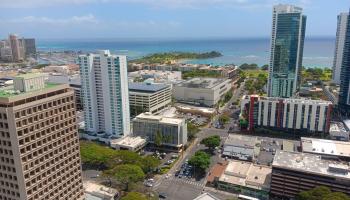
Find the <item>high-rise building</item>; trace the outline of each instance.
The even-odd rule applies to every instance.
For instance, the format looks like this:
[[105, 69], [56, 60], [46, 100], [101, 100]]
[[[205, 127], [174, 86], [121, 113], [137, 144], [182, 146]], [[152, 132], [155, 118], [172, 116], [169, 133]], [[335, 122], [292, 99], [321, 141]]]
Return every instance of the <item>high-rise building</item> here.
[[74, 98], [74, 91], [65, 84], [59, 84], [45, 83], [44, 79], [41, 75], [31, 74], [27, 74], [15, 78], [13, 88], [8, 88], [0, 90], [0, 181], [0, 200], [42, 200], [51, 199], [80, 200], [84, 199], [83, 186], [81, 172], [81, 165]]
[[12, 53], [12, 61], [16, 62], [24, 59], [24, 55], [23, 54], [24, 52], [22, 42], [18, 39], [17, 35], [11, 34], [9, 36], [9, 40], [10, 46]]
[[345, 29], [346, 29], [344, 37], [345, 37], [344, 42], [342, 58], [340, 74], [340, 86], [339, 99], [338, 104], [341, 109], [341, 110], [346, 111], [350, 114], [350, 17], [347, 17], [346, 22], [344, 22]]
[[31, 38], [26, 38], [22, 39], [22, 40], [24, 44], [25, 54], [26, 57], [36, 57], [36, 46], [35, 39]]
[[349, 17], [349, 13], [342, 13], [338, 15], [337, 20], [337, 25], [336, 40], [335, 53], [334, 55], [332, 79], [333, 83], [340, 84], [340, 79], [341, 69], [343, 57], [345, 40], [346, 32], [348, 25], [347, 27], [347, 22]]
[[301, 72], [306, 23], [306, 16], [302, 14], [302, 8], [291, 5], [278, 5], [273, 8], [272, 32], [271, 41], [270, 63], [269, 68], [268, 91], [268, 96], [273, 97], [291, 97], [297, 92], [300, 84], [300, 76]]
[[83, 101], [85, 126], [85, 130], [89, 132], [101, 134], [112, 137], [121, 137], [130, 134], [130, 119], [128, 87], [127, 66], [127, 60], [126, 56], [111, 55], [108, 50], [100, 51], [98, 54], [92, 54], [82, 55], [78, 57], [78, 63], [80, 66], [81, 84], [82, 90], [81, 90]]

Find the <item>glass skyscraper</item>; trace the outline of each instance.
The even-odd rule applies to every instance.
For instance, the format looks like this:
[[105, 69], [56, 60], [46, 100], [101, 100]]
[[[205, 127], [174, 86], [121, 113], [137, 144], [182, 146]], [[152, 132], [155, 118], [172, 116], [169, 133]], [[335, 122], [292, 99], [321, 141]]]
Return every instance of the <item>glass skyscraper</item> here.
[[350, 17], [348, 17], [346, 22], [346, 26], [345, 39], [343, 51], [342, 62], [340, 74], [340, 84], [339, 101], [338, 103], [341, 110], [346, 111], [349, 115], [350, 113]]
[[269, 71], [268, 88], [268, 96], [273, 97], [291, 97], [299, 90], [300, 78], [302, 63], [303, 51], [305, 34], [306, 20], [306, 16], [302, 15], [302, 8], [297, 7], [290, 5], [278, 5], [273, 7], [273, 21], [272, 26], [271, 47]]

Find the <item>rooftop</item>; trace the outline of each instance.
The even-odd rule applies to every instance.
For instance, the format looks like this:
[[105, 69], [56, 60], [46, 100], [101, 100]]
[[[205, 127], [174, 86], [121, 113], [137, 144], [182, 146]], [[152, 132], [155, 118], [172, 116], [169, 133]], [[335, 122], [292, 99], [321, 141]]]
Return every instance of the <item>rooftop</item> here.
[[222, 83], [228, 79], [209, 78], [193, 78], [191, 79], [180, 83], [176, 86], [180, 87], [197, 88], [201, 88], [210, 89]]
[[5, 87], [0, 89], [0, 99], [3, 98], [8, 98], [16, 96], [20, 96], [24, 94], [29, 94], [34, 93], [38, 91], [44, 91], [44, 90], [52, 88], [60, 84], [55, 83], [51, 83], [47, 82], [46, 84], [45, 82], [45, 88], [38, 90], [27, 92], [25, 92], [15, 91], [13, 86]]
[[332, 104], [332, 102], [331, 101], [319, 100], [314, 100], [306, 98], [288, 98], [270, 97], [265, 97], [257, 95], [244, 95], [242, 98], [243, 99], [249, 99], [250, 97], [251, 96], [257, 97], [259, 100], [264, 101], [273, 101], [278, 102], [281, 100], [285, 103], [295, 103], [310, 104], [327, 105]]
[[15, 77], [13, 78], [17, 79], [15, 78], [28, 79], [41, 77], [44, 75], [40, 73], [28, 73], [26, 74], [22, 74], [18, 75]]
[[301, 141], [302, 149], [303, 152], [319, 154], [336, 156], [345, 157], [349, 157], [350, 159], [350, 142], [338, 141], [334, 140], [330, 140], [311, 138], [301, 137]]
[[137, 117], [133, 120], [146, 120], [155, 121], [159, 123], [172, 124], [177, 125], [183, 123], [184, 119], [176, 118], [165, 117], [158, 115], [154, 115], [150, 113], [141, 113], [140, 115], [136, 116]]
[[[277, 150], [272, 165], [273, 167], [277, 167], [292, 170], [304, 172], [312, 174], [323, 175], [323, 176], [343, 178], [350, 181], [349, 166], [343, 163], [338, 161], [321, 159], [321, 155], [312, 154], [308, 153], [292, 152], [281, 151]], [[346, 167], [347, 171], [343, 169]]]
[[142, 138], [139, 136], [135, 137], [127, 136], [119, 139], [111, 140], [110, 143], [111, 146], [115, 145], [124, 146], [133, 147], [133, 148], [146, 143], [146, 140]]
[[257, 138], [255, 137], [240, 135], [234, 135], [230, 134], [226, 140], [225, 143], [225, 145], [229, 145], [233, 146], [249, 148], [254, 148], [254, 147], [257, 142]]
[[239, 185], [256, 189], [268, 189], [270, 184], [271, 176], [272, 169], [268, 166], [256, 165], [250, 162], [246, 162], [234, 160], [230, 160], [223, 174], [220, 176], [219, 181], [230, 183], [235, 185]]
[[224, 144], [224, 146], [223, 155], [228, 156], [233, 156], [238, 158], [242, 160], [249, 160], [253, 158], [255, 151], [255, 146], [258, 142], [256, 137], [252, 137], [240, 135], [229, 135]]
[[136, 92], [141, 92], [150, 93], [157, 92], [166, 88], [170, 86], [163, 84], [158, 84], [140, 83], [131, 83], [133, 82], [129, 83], [129, 91]]
[[204, 193], [194, 199], [192, 200], [221, 200], [217, 198], [209, 193]]
[[83, 183], [86, 195], [88, 198], [88, 200], [109, 200], [113, 198], [118, 192], [118, 191], [112, 188], [106, 187], [102, 185], [97, 184], [89, 181]]

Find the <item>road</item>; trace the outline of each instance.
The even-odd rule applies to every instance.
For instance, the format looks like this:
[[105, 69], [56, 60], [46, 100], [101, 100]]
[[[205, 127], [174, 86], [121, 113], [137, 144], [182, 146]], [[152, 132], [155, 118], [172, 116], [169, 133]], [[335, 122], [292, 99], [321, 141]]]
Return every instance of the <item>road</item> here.
[[[204, 138], [214, 135], [219, 135], [223, 144], [228, 135], [229, 127], [237, 125], [238, 115], [234, 118], [236, 119], [231, 119], [224, 129], [208, 128], [209, 127], [201, 128], [201, 132], [197, 133], [197, 137], [190, 147], [186, 151], [183, 155], [168, 173], [168, 178], [164, 175], [154, 184], [153, 189], [155, 191], [167, 194], [167, 199], [172, 200], [191, 200], [198, 196], [204, 191], [208, 191], [211, 193], [215, 193], [215, 196], [222, 199], [227, 199], [231, 198], [235, 195], [233, 194], [218, 191], [214, 189], [205, 187], [206, 181], [206, 176], [198, 180], [186, 178], [187, 177], [179, 178], [174, 176], [175, 172], [180, 169], [182, 164], [188, 159], [193, 156], [196, 151], [200, 150], [205, 149], [205, 146], [200, 144], [200, 141]], [[229, 106], [234, 102], [240, 99], [244, 84], [243, 82], [240, 88], [234, 91], [233, 96], [229, 102], [224, 106], [220, 109], [220, 113], [225, 112], [233, 113], [239, 111], [239, 106], [236, 106], [236, 109], [229, 109]], [[219, 161], [223, 159], [217, 153], [211, 157], [211, 161], [210, 168]], [[217, 120], [216, 116], [213, 121]]]

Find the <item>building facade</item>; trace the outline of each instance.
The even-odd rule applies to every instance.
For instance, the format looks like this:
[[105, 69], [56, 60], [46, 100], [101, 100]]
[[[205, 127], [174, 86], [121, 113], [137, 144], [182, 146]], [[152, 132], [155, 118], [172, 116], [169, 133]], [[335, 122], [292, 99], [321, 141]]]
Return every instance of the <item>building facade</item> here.
[[25, 55], [27, 57], [36, 57], [36, 46], [35, 39], [31, 38], [26, 38], [22, 40], [24, 41]]
[[17, 35], [11, 34], [9, 36], [9, 42], [12, 54], [12, 61], [14, 61], [15, 62], [24, 60], [25, 56], [24, 53], [25, 55], [24, 45], [22, 41], [18, 39]]
[[173, 92], [173, 96], [177, 101], [187, 103], [211, 107], [214, 107], [225, 94], [231, 90], [231, 79], [203, 78], [193, 78], [184, 82], [174, 85]]
[[317, 100], [285, 98], [263, 97], [256, 95], [252, 95], [250, 96], [244, 96], [241, 100], [241, 117], [245, 118], [248, 122], [248, 128], [251, 132], [255, 128], [262, 127], [274, 129], [281, 129], [293, 132], [297, 130], [300, 133], [305, 132], [328, 133], [330, 126], [332, 109], [333, 107], [330, 101]]
[[344, 47], [346, 35], [348, 18], [349, 18], [349, 13], [342, 13], [338, 15], [337, 20], [337, 24], [336, 41], [334, 58], [332, 72], [332, 79], [333, 83], [340, 84], [340, 80], [341, 68], [343, 59]]
[[161, 145], [173, 150], [180, 150], [187, 142], [187, 124], [185, 120], [186, 119], [171, 118], [154, 115], [148, 113], [144, 113], [139, 115], [133, 119], [133, 136], [140, 136], [143, 138], [147, 139], [148, 142], [156, 145], [158, 139]]
[[343, 54], [341, 67], [340, 76], [340, 88], [338, 104], [341, 110], [346, 111], [349, 116], [350, 114], [350, 17], [347, 17], [346, 24], [346, 29], [344, 45], [343, 50]]
[[156, 113], [162, 110], [168, 106], [171, 102], [171, 89], [170, 85], [160, 84], [137, 83], [129, 83], [129, 98], [130, 110], [131, 116], [135, 116], [144, 112]]
[[[81, 166], [76, 115], [73, 91], [66, 85], [62, 85], [46, 83], [42, 88], [36, 88], [26, 92], [16, 88], [9, 89], [7, 88], [0, 91], [0, 165], [0, 199], [5, 200], [42, 200], [53, 199], [80, 200], [84, 199], [83, 187], [81, 171]], [[33, 84], [25, 81], [24, 84]]]
[[295, 152], [277, 151], [272, 164], [272, 174], [270, 190], [270, 194], [274, 197], [289, 199], [294, 199], [296, 195], [300, 192], [312, 189], [318, 186], [325, 186], [336, 192], [341, 192], [350, 195], [350, 180], [349, 165], [335, 160], [327, 160], [318, 155], [312, 154]]
[[126, 56], [111, 55], [109, 51], [105, 50], [95, 54], [80, 55], [78, 58], [78, 64], [80, 65], [81, 91], [84, 111], [85, 131], [100, 135], [104, 137], [111, 137], [118, 138], [124, 136], [129, 135], [130, 131], [130, 122], [129, 103], [127, 69], [127, 61]]
[[290, 5], [278, 5], [273, 7], [273, 11], [271, 44], [268, 86], [268, 96], [273, 97], [291, 97], [298, 91], [300, 80], [305, 35], [306, 21], [306, 17], [302, 13], [302, 8]]

